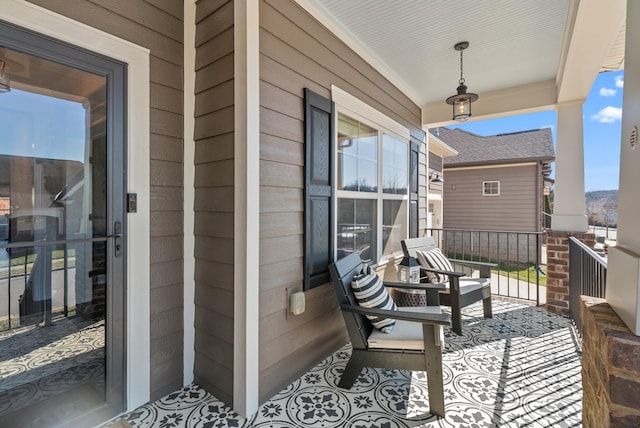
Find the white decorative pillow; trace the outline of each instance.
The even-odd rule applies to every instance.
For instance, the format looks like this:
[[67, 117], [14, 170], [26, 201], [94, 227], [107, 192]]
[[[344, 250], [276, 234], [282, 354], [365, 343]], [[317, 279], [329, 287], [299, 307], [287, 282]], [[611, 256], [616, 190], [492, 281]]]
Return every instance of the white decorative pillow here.
[[[363, 307], [370, 308], [375, 308], [391, 310], [397, 310], [397, 306], [388, 293], [382, 282], [375, 271], [369, 266], [365, 266], [361, 274], [354, 276], [351, 286], [358, 304]], [[396, 323], [395, 319], [379, 317], [371, 315], [367, 315], [373, 326], [384, 333], [390, 333]]]
[[[453, 271], [453, 267], [449, 261], [444, 255], [438, 247], [425, 251], [417, 250], [416, 253], [417, 259], [420, 265], [429, 268], [445, 271]], [[435, 283], [448, 283], [449, 279], [447, 275], [426, 271], [430, 282]]]

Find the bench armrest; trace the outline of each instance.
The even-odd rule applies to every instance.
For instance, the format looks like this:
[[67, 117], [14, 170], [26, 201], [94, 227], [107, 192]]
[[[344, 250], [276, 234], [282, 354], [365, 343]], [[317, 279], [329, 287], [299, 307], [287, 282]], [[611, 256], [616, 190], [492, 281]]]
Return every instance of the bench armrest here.
[[374, 308], [367, 308], [356, 305], [341, 304], [341, 310], [348, 312], [357, 313], [364, 315], [369, 315], [413, 322], [419, 322], [424, 324], [445, 325], [449, 325], [451, 319], [450, 315], [445, 313], [437, 314], [404, 311], [398, 310], [390, 310]]
[[420, 267], [421, 271], [426, 271], [435, 273], [449, 276], [450, 277], [457, 277], [459, 278], [464, 276], [467, 275], [463, 272], [445, 271], [426, 267], [422, 266]]
[[480, 277], [485, 278], [490, 278], [490, 270], [498, 266], [497, 263], [484, 262], [476, 261], [470, 261], [458, 259], [448, 259], [453, 264], [457, 264], [465, 266], [473, 267], [477, 267], [480, 272]]
[[427, 283], [416, 283], [396, 282], [392, 282], [386, 281], [383, 283], [385, 287], [390, 287], [398, 289], [409, 290], [425, 290], [423, 291], [432, 290], [446, 290], [447, 286], [443, 284]]

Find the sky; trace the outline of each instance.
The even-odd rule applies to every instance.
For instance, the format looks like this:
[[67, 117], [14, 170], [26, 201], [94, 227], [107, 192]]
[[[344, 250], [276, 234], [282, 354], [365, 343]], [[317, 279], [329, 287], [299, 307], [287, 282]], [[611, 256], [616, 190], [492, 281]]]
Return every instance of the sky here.
[[[584, 160], [585, 166], [585, 191], [618, 189], [619, 183], [619, 173], [621, 134], [622, 96], [624, 81], [624, 71], [599, 73], [583, 107]], [[557, 116], [554, 110], [453, 125], [449, 128], [460, 128], [473, 133], [484, 136], [528, 130], [546, 128], [551, 128], [555, 147], [557, 127]]]
[[0, 127], [3, 131], [0, 135], [0, 154], [53, 159], [84, 161], [85, 153], [86, 111], [81, 103], [19, 90], [14, 88], [10, 92], [0, 94]]

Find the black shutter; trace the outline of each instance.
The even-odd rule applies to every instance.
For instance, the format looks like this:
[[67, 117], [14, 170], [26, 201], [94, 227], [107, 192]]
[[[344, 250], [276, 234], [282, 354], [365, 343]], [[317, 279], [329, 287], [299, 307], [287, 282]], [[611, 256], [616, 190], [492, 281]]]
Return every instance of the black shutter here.
[[304, 219], [305, 223], [304, 244], [304, 291], [329, 282], [329, 276], [328, 265], [333, 262], [334, 249], [332, 228], [334, 211], [333, 166], [334, 134], [334, 106], [333, 102], [305, 88], [304, 92], [305, 98], [305, 193]]
[[409, 238], [418, 237], [419, 219], [419, 204], [418, 191], [419, 187], [418, 182], [418, 171], [420, 147], [421, 143], [419, 140], [412, 136], [411, 138], [410, 161], [410, 176], [409, 219]]

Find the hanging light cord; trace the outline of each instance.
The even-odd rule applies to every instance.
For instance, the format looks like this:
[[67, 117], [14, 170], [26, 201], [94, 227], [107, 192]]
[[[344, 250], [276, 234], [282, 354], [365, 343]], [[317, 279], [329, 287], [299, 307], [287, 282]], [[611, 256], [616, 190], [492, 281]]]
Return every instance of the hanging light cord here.
[[465, 79], [463, 77], [463, 49], [461, 49], [460, 52], [460, 77], [459, 84], [462, 85], [465, 83]]

